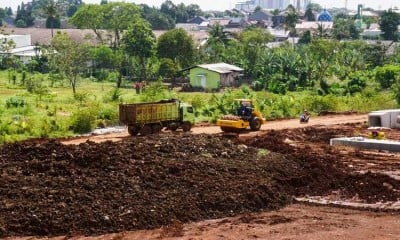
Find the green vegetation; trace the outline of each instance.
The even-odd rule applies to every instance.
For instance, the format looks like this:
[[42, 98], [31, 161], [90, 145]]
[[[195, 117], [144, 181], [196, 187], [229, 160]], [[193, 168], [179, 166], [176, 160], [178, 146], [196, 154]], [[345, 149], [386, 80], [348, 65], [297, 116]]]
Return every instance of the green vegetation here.
[[130, 82], [124, 80], [122, 88], [115, 88], [115, 83], [108, 81], [99, 82], [86, 78], [79, 81], [79, 90], [73, 95], [68, 84], [59, 84], [63, 86], [51, 86], [52, 82], [48, 75], [39, 74], [27, 75], [28, 79], [42, 78], [41, 87], [47, 91], [29, 91], [25, 86], [21, 85], [22, 73], [16, 72], [16, 84], [10, 83], [8, 79], [8, 72], [3, 70], [0, 74], [0, 143], [17, 141], [29, 138], [52, 137], [62, 137], [91, 132], [96, 127], [118, 126], [118, 104], [122, 102], [132, 102], [155, 101], [168, 98], [177, 98], [194, 105], [197, 121], [214, 121], [223, 114], [230, 113], [233, 109], [235, 98], [250, 98], [255, 99], [255, 105], [269, 119], [296, 117], [305, 108], [315, 115], [322, 111], [346, 111], [351, 110], [363, 112], [379, 109], [396, 107], [395, 93], [389, 92], [377, 92], [370, 86], [354, 94], [338, 95], [334, 94], [320, 95], [314, 91], [289, 92], [284, 95], [263, 91], [255, 91], [245, 85], [238, 89], [227, 89], [223, 92], [217, 93], [183, 93], [168, 89], [159, 81], [150, 83], [141, 94], [136, 94]]
[[[397, 107], [400, 102], [400, 48], [395, 44], [388, 45], [379, 41], [372, 43], [360, 40], [360, 30], [354, 17], [339, 14], [335, 16], [333, 29], [324, 29], [321, 24], [316, 31], [297, 32], [295, 27], [300, 15], [293, 6], [288, 7], [284, 26], [291, 36], [300, 38], [298, 45], [291, 41], [276, 47], [267, 47], [274, 37], [263, 28], [251, 26], [239, 32], [227, 32], [222, 25], [216, 24], [208, 29], [209, 38], [202, 44], [194, 40], [190, 34], [181, 28], [168, 30], [156, 38], [152, 29], [170, 29], [178, 22], [183, 22], [202, 13], [197, 5], [175, 5], [168, 0], [163, 3], [160, 9], [131, 3], [103, 1], [99, 4], [84, 4], [78, 0], [63, 1], [41, 0], [32, 5], [22, 6], [17, 14], [20, 25], [28, 26], [33, 15], [46, 17], [50, 28], [55, 28], [60, 17], [71, 16], [68, 22], [82, 29], [92, 29], [96, 39], [84, 39], [79, 43], [65, 33], [56, 32], [49, 46], [36, 46], [40, 53], [25, 64], [11, 53], [16, 44], [11, 40], [1, 44], [4, 53], [0, 60], [0, 143], [20, 140], [32, 137], [59, 137], [90, 132], [93, 128], [118, 125], [118, 103], [126, 102], [155, 101], [168, 98], [177, 98], [194, 105], [197, 121], [213, 122], [223, 114], [231, 113], [236, 98], [251, 98], [267, 119], [296, 117], [306, 107], [313, 115], [325, 111], [350, 111], [367, 112], [373, 110]], [[225, 89], [212, 93], [183, 93], [166, 88], [164, 81], [168, 79], [172, 81], [187, 77], [187, 69], [197, 64], [223, 62], [238, 65], [245, 71], [239, 82], [244, 84], [238, 89]], [[400, 16], [390, 10], [382, 14], [380, 24], [384, 32], [383, 38], [398, 40], [398, 34], [389, 27], [399, 22]], [[138, 81], [148, 82], [144, 91], [137, 95], [132, 84]], [[319, 6], [311, 5], [307, 17], [312, 19], [311, 12]], [[370, 19], [369, 23], [378, 22], [378, 19]]]

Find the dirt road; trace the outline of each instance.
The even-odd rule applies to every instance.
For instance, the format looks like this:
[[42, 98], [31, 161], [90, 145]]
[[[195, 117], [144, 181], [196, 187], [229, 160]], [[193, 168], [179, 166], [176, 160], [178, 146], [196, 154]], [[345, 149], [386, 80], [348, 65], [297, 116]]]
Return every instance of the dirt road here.
[[[247, 136], [253, 136], [262, 135], [265, 131], [275, 129], [275, 130], [284, 129], [290, 129], [309, 126], [326, 125], [326, 126], [344, 123], [349, 123], [368, 122], [368, 114], [354, 114], [346, 115], [334, 115], [315, 117], [311, 118], [308, 124], [300, 124], [298, 119], [279, 120], [273, 121], [269, 121], [261, 127], [261, 131], [255, 132], [247, 132], [240, 135]], [[78, 144], [84, 142], [88, 140], [95, 142], [101, 142], [110, 140], [113, 141], [118, 141], [124, 138], [130, 137], [127, 130], [122, 131], [122, 132], [106, 134], [89, 136], [90, 137], [81, 137], [66, 139], [62, 141], [65, 144]], [[217, 126], [200, 126], [192, 128], [191, 132], [195, 134], [199, 134], [203, 133], [208, 134], [214, 134], [221, 133], [221, 129]]]

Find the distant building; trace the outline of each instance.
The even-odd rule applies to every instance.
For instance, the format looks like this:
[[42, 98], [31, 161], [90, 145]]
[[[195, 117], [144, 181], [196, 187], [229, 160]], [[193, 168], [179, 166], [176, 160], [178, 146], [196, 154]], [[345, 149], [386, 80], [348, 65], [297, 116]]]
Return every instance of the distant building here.
[[250, 22], [254, 22], [259, 25], [261, 22], [265, 27], [270, 26], [271, 26], [273, 21], [273, 15], [269, 12], [265, 10], [262, 10], [255, 12], [251, 14], [248, 18], [248, 19]]
[[317, 16], [317, 21], [322, 22], [332, 22], [333, 20], [333, 19], [330, 13], [325, 9], [319, 14], [318, 18]]
[[1, 45], [0, 48], [0, 54], [3, 55], [11, 55], [15, 56], [22, 61], [22, 62], [27, 63], [35, 56], [41, 55], [40, 54], [40, 49], [36, 46], [32, 46], [31, 43], [31, 35], [4, 35], [0, 34], [0, 39], [1, 43], [13, 42], [14, 43], [14, 47], [10, 49], [3, 49]]
[[235, 6], [236, 9], [243, 10], [253, 10], [258, 6], [264, 9], [275, 9], [282, 10], [286, 9], [291, 3], [296, 9], [300, 10], [304, 10], [311, 1], [309, 0], [247, 0], [249, 1], [238, 2]]
[[177, 23], [175, 26], [175, 28], [180, 28], [185, 30], [186, 31], [196, 31], [200, 30], [199, 24], [187, 23]]
[[199, 16], [194, 18], [193, 18], [188, 21], [188, 23], [192, 24], [196, 24], [199, 25], [203, 22], [207, 21], [207, 19], [203, 17]]
[[310, 31], [317, 31], [321, 26], [323, 30], [329, 31], [333, 29], [333, 23], [331, 20], [330, 22], [324, 21], [303, 21], [305, 22], [297, 23], [295, 27], [296, 31], [296, 32], [300, 34], [305, 32], [309, 30]]
[[238, 87], [240, 83], [239, 78], [244, 70], [236, 66], [225, 63], [216, 63], [214, 64], [204, 64], [195, 66], [190, 69], [190, 83], [192, 87], [196, 88], [200, 88], [209, 90], [216, 89], [223, 87]]

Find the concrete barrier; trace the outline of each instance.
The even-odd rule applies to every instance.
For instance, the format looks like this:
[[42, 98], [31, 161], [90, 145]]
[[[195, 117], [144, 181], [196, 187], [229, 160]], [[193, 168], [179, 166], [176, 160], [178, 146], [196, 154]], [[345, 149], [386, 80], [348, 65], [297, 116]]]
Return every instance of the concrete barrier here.
[[358, 148], [369, 149], [384, 150], [392, 152], [400, 152], [400, 142], [396, 141], [388, 140], [383, 140], [369, 139], [361, 137], [343, 137], [341, 138], [334, 138], [330, 139], [330, 145], [332, 146], [337, 145], [341, 145], [353, 147]]

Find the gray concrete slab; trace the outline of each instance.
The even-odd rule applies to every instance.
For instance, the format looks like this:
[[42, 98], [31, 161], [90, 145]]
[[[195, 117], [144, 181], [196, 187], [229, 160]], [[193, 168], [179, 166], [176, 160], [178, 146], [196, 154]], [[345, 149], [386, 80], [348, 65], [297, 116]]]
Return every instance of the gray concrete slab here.
[[330, 139], [330, 145], [332, 146], [337, 145], [341, 145], [353, 147], [358, 148], [369, 149], [384, 150], [392, 152], [400, 152], [400, 142], [398, 141], [386, 140], [381, 140], [371, 139], [360, 137], [343, 137], [341, 138], [334, 138]]

